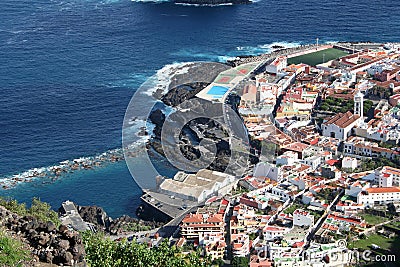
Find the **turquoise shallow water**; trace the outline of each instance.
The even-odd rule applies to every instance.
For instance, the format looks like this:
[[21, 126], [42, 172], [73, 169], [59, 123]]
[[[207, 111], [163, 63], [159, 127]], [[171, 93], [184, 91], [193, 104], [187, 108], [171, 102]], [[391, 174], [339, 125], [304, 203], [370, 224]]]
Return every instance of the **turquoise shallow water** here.
[[93, 170], [83, 171], [65, 175], [56, 182], [48, 183], [42, 183], [38, 182], [22, 184], [16, 189], [6, 192], [21, 201], [30, 202], [32, 197], [39, 195], [42, 201], [50, 202], [56, 209], [63, 201], [69, 199], [81, 205], [95, 205], [102, 206], [110, 216], [119, 216], [123, 214], [134, 215], [137, 206], [139, 202], [140, 190], [134, 182], [124, 162], [118, 162], [110, 165], [106, 167]]
[[[0, 177], [21, 172], [31, 168], [53, 165], [60, 161], [98, 154], [121, 146], [121, 130], [124, 113], [130, 99], [141, 83], [165, 65], [177, 62], [204, 60], [222, 61], [235, 55], [267, 52], [274, 43], [292, 45], [315, 42], [317, 36], [322, 42], [337, 41], [400, 41], [400, 8], [397, 1], [374, 1], [373, 5], [366, 1], [317, 1], [262, 0], [251, 5], [212, 7], [199, 7], [181, 6], [168, 3], [144, 3], [125, 0], [32, 0], [3, 0], [0, 10]], [[75, 172], [49, 184], [39, 182], [21, 185], [12, 190], [0, 191], [0, 195], [11, 195], [22, 201], [27, 201], [37, 195], [57, 208], [64, 199], [71, 199], [82, 205], [93, 204], [104, 206], [111, 215], [133, 214], [140, 192], [123, 162], [92, 171]], [[172, 174], [172, 169], [161, 162], [161, 169]]]

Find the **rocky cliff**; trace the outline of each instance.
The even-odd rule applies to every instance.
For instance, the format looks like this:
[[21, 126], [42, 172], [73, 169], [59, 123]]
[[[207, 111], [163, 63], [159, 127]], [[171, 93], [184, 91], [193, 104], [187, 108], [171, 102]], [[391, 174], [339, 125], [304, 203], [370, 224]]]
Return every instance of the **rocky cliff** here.
[[95, 206], [80, 206], [76, 205], [77, 209], [80, 215], [85, 222], [91, 223], [97, 226], [97, 228], [102, 230], [111, 235], [118, 235], [130, 232], [142, 231], [157, 228], [164, 224], [156, 222], [150, 221], [146, 221], [130, 217], [131, 216], [124, 215], [115, 219], [111, 219], [103, 209], [103, 208]]
[[32, 216], [20, 216], [0, 206], [0, 226], [6, 229], [8, 233], [16, 238], [21, 240], [28, 250], [32, 252], [31, 256], [33, 257], [32, 261], [24, 266], [42, 266], [39, 262], [47, 263], [59, 266], [87, 266], [84, 260], [85, 252], [84, 245], [81, 237], [79, 233], [74, 231], [70, 231], [66, 226], [62, 225], [58, 228], [51, 222], [43, 222], [38, 220]]

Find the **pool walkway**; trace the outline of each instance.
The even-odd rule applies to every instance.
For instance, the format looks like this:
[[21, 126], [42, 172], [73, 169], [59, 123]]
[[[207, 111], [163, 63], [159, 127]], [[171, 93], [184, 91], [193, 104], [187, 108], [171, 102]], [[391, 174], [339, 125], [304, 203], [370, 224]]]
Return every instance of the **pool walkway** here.
[[218, 101], [223, 102], [227, 94], [237, 85], [244, 79], [247, 77], [263, 63], [263, 61], [258, 62], [253, 62], [237, 66], [237, 67], [221, 72], [211, 84], [197, 94], [196, 96], [203, 99], [211, 101]]

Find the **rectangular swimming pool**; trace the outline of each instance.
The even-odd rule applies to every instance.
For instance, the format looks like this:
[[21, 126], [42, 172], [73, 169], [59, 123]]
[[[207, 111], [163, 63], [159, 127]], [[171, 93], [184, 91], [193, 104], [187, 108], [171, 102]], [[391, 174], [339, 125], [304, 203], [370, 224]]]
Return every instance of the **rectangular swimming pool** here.
[[212, 96], [216, 97], [214, 96], [221, 97], [229, 90], [229, 88], [221, 86], [214, 86], [208, 90], [207, 94], [210, 95], [214, 95]]

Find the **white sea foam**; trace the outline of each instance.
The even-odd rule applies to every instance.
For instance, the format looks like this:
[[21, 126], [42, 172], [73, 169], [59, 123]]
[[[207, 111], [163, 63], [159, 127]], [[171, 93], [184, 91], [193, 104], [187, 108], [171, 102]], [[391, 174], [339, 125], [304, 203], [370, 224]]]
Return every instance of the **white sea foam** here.
[[230, 3], [216, 4], [198, 4], [182, 3], [174, 3], [177, 5], [185, 6], [202, 7], [209, 7], [226, 6], [231, 6], [234, 4]]
[[160, 3], [171, 2], [168, 0], [131, 0], [132, 2], [143, 3]]
[[110, 88], [118, 88], [122, 87], [133, 88], [138, 88], [138, 86], [146, 81], [150, 75], [150, 73], [133, 73], [126, 77], [119, 80], [113, 81], [111, 81], [103, 85]]
[[327, 41], [323, 43], [330, 44], [336, 44], [340, 42], [338, 41]]
[[219, 54], [210, 53], [198, 51], [192, 48], [188, 49], [183, 49], [171, 54], [174, 56], [190, 58], [193, 58], [197, 60], [214, 61], [223, 63], [229, 60], [234, 60], [237, 56], [246, 55], [256, 55], [268, 53], [280, 48], [275, 48], [275, 46], [286, 48], [290, 48], [299, 46], [302, 43], [298, 42], [274, 42], [272, 43], [253, 46], [240, 46], [236, 47], [236, 49]]
[[265, 44], [254, 46], [240, 46], [235, 49], [242, 54], [247, 55], [256, 55], [261, 54], [268, 53], [281, 48], [274, 48], [276, 47], [291, 48], [299, 46], [302, 43], [298, 42], [272, 42], [274, 43]]
[[226, 62], [230, 60], [234, 60], [238, 57], [234, 56], [218, 56], [218, 62], [224, 63], [225, 62]]
[[[3, 177], [0, 177], [0, 186], [4, 189], [9, 189], [16, 186], [21, 183], [31, 182], [36, 179], [48, 179], [55, 180], [64, 174], [73, 172], [77, 170], [92, 169], [107, 163], [124, 160], [123, 152], [122, 148], [118, 148], [110, 150], [98, 155], [86, 157], [80, 157], [75, 159], [62, 161], [54, 165], [50, 166], [37, 168], [33, 168], [23, 172]], [[145, 141], [140, 139], [140, 143]]]
[[147, 89], [142, 92], [145, 94], [151, 96], [158, 90], [160, 90], [164, 93], [168, 92], [169, 86], [172, 82], [173, 76], [181, 74], [187, 73], [190, 68], [190, 66], [194, 62], [189, 62], [185, 63], [175, 63], [166, 65], [162, 69], [158, 70], [156, 74], [146, 81], [144, 85]]

